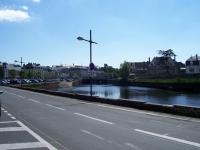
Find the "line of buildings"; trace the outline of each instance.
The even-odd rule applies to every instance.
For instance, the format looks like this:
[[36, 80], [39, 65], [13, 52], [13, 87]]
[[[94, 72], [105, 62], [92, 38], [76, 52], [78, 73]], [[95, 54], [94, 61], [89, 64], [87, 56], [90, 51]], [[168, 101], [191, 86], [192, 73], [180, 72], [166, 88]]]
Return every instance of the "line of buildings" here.
[[[130, 74], [134, 78], [143, 78], [172, 77], [189, 75], [200, 74], [200, 56], [196, 55], [187, 59], [185, 63], [177, 62], [174, 58], [164, 56], [160, 57], [155, 57], [151, 60], [146, 61], [142, 62], [127, 62], [129, 68]], [[4, 63], [0, 62], [0, 78], [8, 79], [15, 78], [20, 78], [20, 73], [23, 78], [36, 79], [48, 79], [63, 78], [88, 79], [89, 77], [89, 67], [85, 66], [75, 65], [68, 66], [64, 65], [56, 66], [41, 66], [40, 64], [32, 63], [25, 64], [21, 69], [20, 65]], [[111, 71], [115, 68], [106, 64], [105, 63], [104, 67], [95, 67], [93, 73], [93, 77], [97, 79], [112, 79], [118, 76]]]
[[194, 56], [192, 56], [186, 60], [185, 64], [181, 63], [183, 62], [178, 62], [170, 57], [165, 56], [159, 57], [155, 57], [151, 60], [150, 61], [150, 57], [148, 61], [140, 62], [127, 62], [128, 64], [129, 70], [131, 75], [136, 77], [145, 78], [167, 77], [171, 77], [189, 75], [200, 74], [200, 56], [197, 55], [197, 54]]

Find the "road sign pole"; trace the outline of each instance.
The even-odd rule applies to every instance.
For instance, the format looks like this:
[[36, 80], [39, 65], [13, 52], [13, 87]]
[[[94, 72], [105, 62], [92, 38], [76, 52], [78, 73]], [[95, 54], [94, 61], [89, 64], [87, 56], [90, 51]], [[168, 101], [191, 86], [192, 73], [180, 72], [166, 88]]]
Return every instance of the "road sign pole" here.
[[[90, 66], [92, 62], [92, 32], [90, 29]], [[92, 73], [92, 69], [93, 68], [89, 67], [90, 71], [90, 96], [92, 96], [92, 83], [93, 85], [92, 81], [92, 77], [93, 77]]]

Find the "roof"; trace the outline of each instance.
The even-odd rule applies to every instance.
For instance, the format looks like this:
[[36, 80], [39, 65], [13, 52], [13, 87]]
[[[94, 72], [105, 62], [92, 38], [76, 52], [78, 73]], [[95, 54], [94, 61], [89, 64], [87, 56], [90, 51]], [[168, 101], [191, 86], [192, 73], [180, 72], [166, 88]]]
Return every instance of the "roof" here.
[[166, 65], [166, 63], [170, 61], [174, 62], [171, 57], [166, 57], [162, 56], [164, 57], [154, 57], [152, 61], [151, 60], [151, 64], [154, 63], [154, 65]]
[[200, 60], [200, 56], [196, 55], [197, 56], [192, 56], [188, 59], [186, 60], [189, 61], [196, 61], [198, 59], [199, 62]]

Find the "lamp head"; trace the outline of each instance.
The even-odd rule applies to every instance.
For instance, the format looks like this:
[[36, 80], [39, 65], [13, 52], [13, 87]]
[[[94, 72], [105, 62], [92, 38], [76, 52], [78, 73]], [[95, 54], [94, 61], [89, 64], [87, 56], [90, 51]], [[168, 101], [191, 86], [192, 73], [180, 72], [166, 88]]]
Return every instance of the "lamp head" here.
[[79, 37], [76, 39], [80, 40], [84, 40], [84, 38], [83, 37]]

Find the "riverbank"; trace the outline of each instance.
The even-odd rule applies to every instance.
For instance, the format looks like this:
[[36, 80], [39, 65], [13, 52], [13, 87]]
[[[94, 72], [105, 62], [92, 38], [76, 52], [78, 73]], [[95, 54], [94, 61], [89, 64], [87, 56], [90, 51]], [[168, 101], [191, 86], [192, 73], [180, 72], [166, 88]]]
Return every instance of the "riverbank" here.
[[[60, 88], [67, 88], [79, 85], [80, 83], [80, 81], [62, 81], [58, 82], [51, 82], [35, 83], [27, 84], [23, 84], [22, 87], [27, 88], [42, 89], [50, 90]], [[15, 84], [17, 85], [10, 85], [10, 87], [21, 87], [21, 85], [19, 84]]]
[[[110, 84], [120, 86], [134, 86], [145, 87], [161, 89], [175, 91], [182, 92], [186, 92], [199, 93], [200, 91], [200, 78], [193, 79], [191, 78], [179, 78], [175, 79], [159, 79], [133, 80], [124, 81], [120, 80], [99, 80], [93, 79], [93, 83], [96, 84]], [[85, 84], [90, 84], [90, 80], [85, 79], [87, 80], [82, 80], [82, 83]]]

